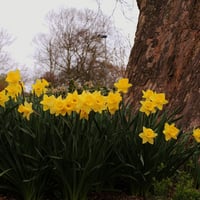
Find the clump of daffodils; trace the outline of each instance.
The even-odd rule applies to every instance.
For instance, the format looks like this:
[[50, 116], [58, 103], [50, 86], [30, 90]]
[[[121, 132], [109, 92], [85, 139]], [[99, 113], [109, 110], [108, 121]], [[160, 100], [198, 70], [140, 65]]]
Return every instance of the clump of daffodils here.
[[[114, 85], [116, 90], [110, 91], [107, 95], [103, 95], [100, 91], [89, 92], [91, 91], [84, 91], [80, 94], [76, 91], [69, 93], [65, 96], [56, 96], [52, 94], [50, 95], [47, 94], [49, 83], [44, 79], [37, 79], [35, 83], [32, 86], [32, 94], [41, 99], [39, 103], [42, 107], [43, 111], [45, 112], [49, 111], [51, 115], [60, 116], [70, 115], [74, 112], [80, 115], [80, 119], [88, 119], [90, 112], [94, 112], [98, 113], [103, 114], [103, 112], [107, 112], [114, 115], [117, 110], [119, 110], [122, 99], [123, 93], [127, 93], [129, 89], [132, 85], [127, 78], [121, 78]], [[0, 107], [6, 108], [6, 104], [10, 99], [16, 102], [18, 97], [23, 94], [24, 89], [24, 85], [21, 79], [20, 70], [14, 70], [16, 71], [11, 71], [7, 74], [6, 81], [8, 84], [6, 88], [0, 92]], [[165, 93], [158, 93], [149, 89], [141, 92], [143, 93], [141, 104], [139, 111], [144, 113], [148, 117], [152, 113], [154, 113], [158, 110], [162, 110], [164, 105], [168, 103], [165, 97]], [[34, 113], [33, 106], [33, 102], [29, 102], [25, 99], [23, 99], [23, 102], [19, 104], [18, 108], [18, 112], [22, 114], [22, 116], [28, 120], [30, 120], [30, 116]], [[163, 132], [166, 142], [172, 139], [176, 139], [180, 131], [174, 124], [165, 123]], [[143, 127], [143, 131], [138, 135], [142, 140], [143, 145], [144, 143], [154, 144], [154, 140], [158, 134], [152, 129], [148, 127]], [[193, 130], [193, 136], [196, 142], [200, 143], [200, 129], [198, 128]]]
[[19, 70], [15, 70], [17, 71], [12, 71], [8, 72], [6, 79], [7, 84], [8, 84], [6, 88], [0, 92], [0, 106], [5, 107], [5, 103], [10, 99], [14, 99], [12, 100], [16, 101], [18, 96], [21, 95], [24, 88], [24, 85], [22, 81], [21, 80], [21, 76]]
[[[91, 111], [97, 112], [101, 114], [103, 111], [107, 111], [112, 115], [119, 109], [120, 103], [122, 100], [122, 93], [127, 93], [128, 89], [131, 85], [126, 78], [121, 78], [115, 85], [117, 90], [109, 92], [107, 96], [102, 95], [100, 91], [91, 92], [87, 91], [83, 91], [80, 95], [76, 90], [72, 93], [68, 93], [68, 95], [64, 97], [60, 95], [60, 96], [56, 97], [55, 95], [47, 95], [48, 88], [49, 84], [45, 79], [37, 79], [35, 83], [32, 86], [32, 93], [37, 97], [43, 98], [40, 102], [43, 108], [43, 111], [50, 111], [51, 114], [56, 116], [63, 115], [61, 116], [70, 115], [73, 111], [79, 114], [81, 119], [88, 119], [89, 115]], [[5, 103], [10, 99], [16, 100], [22, 93], [24, 89], [24, 85], [21, 80], [21, 76], [19, 70], [14, 70], [16, 71], [11, 71], [7, 74], [6, 81], [8, 85], [0, 94], [0, 105], [5, 108]], [[18, 108], [18, 112], [22, 113], [24, 117], [28, 120], [30, 120], [30, 114], [34, 113], [33, 106], [33, 102], [27, 102], [25, 99], [22, 104], [20, 104]]]
[[6, 94], [10, 97], [16, 101], [17, 96], [19, 96], [22, 92], [24, 89], [24, 85], [22, 81], [21, 82], [21, 78], [20, 71], [18, 70], [14, 71], [12, 71], [8, 72], [6, 79], [6, 81], [8, 84], [8, 85], [5, 89]]
[[143, 96], [142, 96], [145, 100], [139, 102], [142, 104], [142, 105], [140, 109], [140, 111], [145, 113], [148, 117], [151, 113], [155, 113], [157, 109], [161, 110], [163, 109], [163, 105], [167, 104], [168, 102], [165, 98], [165, 94], [163, 93], [157, 93], [153, 91], [148, 89], [149, 90], [143, 91], [141, 92], [143, 92]]
[[[163, 133], [165, 137], [165, 140], [168, 141], [172, 139], [177, 139], [177, 137], [180, 131], [177, 127], [176, 128], [174, 123], [171, 124], [165, 123]], [[142, 140], [143, 145], [144, 144], [147, 143], [154, 144], [154, 140], [157, 136], [158, 134], [154, 132], [155, 131], [150, 128], [143, 127], [143, 132], [139, 134], [139, 136]], [[199, 137], [200, 139], [200, 134]], [[200, 143], [200, 140], [199, 141]]]
[[69, 94], [65, 97], [60, 96], [56, 97], [53, 95], [49, 96], [45, 94], [42, 101], [40, 102], [43, 106], [43, 110], [45, 111], [49, 110], [51, 114], [55, 114], [56, 116], [60, 115], [65, 116], [65, 115], [69, 115], [73, 112], [79, 113], [80, 115], [80, 119], [88, 119], [89, 115], [91, 111], [97, 112], [101, 114], [104, 111], [109, 111], [109, 113], [113, 115], [119, 108], [120, 104], [122, 100], [122, 96], [121, 92], [126, 93], [127, 92], [129, 87], [131, 87], [131, 84], [126, 81], [129, 79], [121, 79], [116, 83], [115, 84], [116, 89], [117, 87], [117, 91], [110, 91], [107, 96], [102, 95], [100, 91], [91, 92], [87, 91], [83, 91], [80, 95], [76, 90], [72, 93], [67, 93]]

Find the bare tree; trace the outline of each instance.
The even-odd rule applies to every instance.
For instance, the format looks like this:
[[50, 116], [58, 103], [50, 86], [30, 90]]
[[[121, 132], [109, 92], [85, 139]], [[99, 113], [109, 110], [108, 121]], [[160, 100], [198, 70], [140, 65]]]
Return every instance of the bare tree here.
[[7, 69], [8, 67], [9, 66], [11, 62], [11, 58], [9, 54], [6, 50], [6, 47], [10, 45], [13, 41], [12, 37], [3, 29], [0, 29], [0, 64], [1, 66], [0, 71], [4, 71], [6, 67]]
[[46, 67], [45, 72], [47, 69], [49, 73], [54, 73], [56, 70], [56, 64], [59, 56], [58, 55], [57, 49], [54, 43], [55, 43], [53, 38], [51, 35], [45, 34], [39, 34], [34, 40], [34, 42], [37, 46], [38, 49], [35, 54], [35, 58], [38, 64], [39, 64]]
[[[123, 36], [119, 34], [111, 21], [105, 16], [101, 12], [97, 13], [88, 9], [80, 11], [75, 9], [62, 9], [57, 12], [51, 11], [47, 16], [47, 21], [49, 29], [49, 34], [39, 34], [35, 39], [35, 43], [37, 47], [35, 59], [39, 64], [49, 71], [50, 74], [59, 74], [59, 79], [69, 80], [73, 79], [82, 83], [86, 81], [91, 81], [97, 84], [106, 84], [113, 81], [116, 77], [113, 73], [117, 70], [121, 71], [121, 67], [124, 66], [123, 59], [124, 56], [120, 55], [123, 51], [121, 50], [124, 48], [122, 44]], [[118, 40], [118, 49], [115, 45], [114, 41]], [[111, 66], [116, 69], [116, 70], [110, 70]]]

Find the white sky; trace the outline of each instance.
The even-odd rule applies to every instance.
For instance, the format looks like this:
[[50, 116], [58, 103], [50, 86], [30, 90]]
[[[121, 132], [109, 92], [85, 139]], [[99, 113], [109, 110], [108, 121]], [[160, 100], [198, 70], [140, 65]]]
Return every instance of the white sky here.
[[[53, 9], [57, 9], [63, 7], [71, 7], [82, 8], [97, 9], [97, 4], [95, 0], [0, 0], [0, 28], [3, 28], [16, 39], [10, 47], [9, 46], [9, 51], [13, 59], [20, 65], [15, 68], [28, 67], [30, 70], [35, 68], [32, 57], [35, 50], [33, 47], [32, 42], [33, 39], [37, 34], [46, 30], [45, 23], [45, 16], [49, 11]], [[134, 40], [134, 35], [137, 23], [138, 11], [136, 3], [136, 0], [127, 0], [130, 6], [131, 7], [126, 7], [126, 16], [132, 20], [128, 20], [123, 14], [119, 3], [118, 5], [113, 16], [114, 16], [115, 24], [126, 36], [130, 38], [132, 44]], [[105, 14], [110, 15], [112, 14], [115, 3], [118, 0], [98, 0], [101, 4], [101, 8]]]

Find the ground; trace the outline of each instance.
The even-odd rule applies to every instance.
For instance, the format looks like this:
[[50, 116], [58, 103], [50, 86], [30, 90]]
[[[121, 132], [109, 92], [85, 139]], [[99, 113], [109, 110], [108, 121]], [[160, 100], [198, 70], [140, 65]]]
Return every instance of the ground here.
[[100, 192], [102, 193], [92, 193], [90, 197], [89, 196], [89, 200], [143, 200], [143, 198], [141, 197], [131, 196], [126, 195], [128, 194], [122, 193], [116, 193], [106, 192], [108, 193], [104, 192], [106, 193]]
[[[89, 199], [87, 200], [143, 200], [143, 198], [142, 197], [130, 196], [126, 195], [128, 194], [122, 193], [103, 192], [99, 193], [92, 193], [89, 195]], [[0, 195], [0, 200], [16, 200], [13, 196], [9, 195], [5, 196], [7, 195]]]

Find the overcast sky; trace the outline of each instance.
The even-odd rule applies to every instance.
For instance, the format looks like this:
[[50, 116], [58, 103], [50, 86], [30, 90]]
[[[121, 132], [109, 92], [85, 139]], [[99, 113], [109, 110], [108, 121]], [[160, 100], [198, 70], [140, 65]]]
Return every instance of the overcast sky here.
[[[34, 50], [32, 43], [33, 38], [39, 33], [43, 32], [47, 29], [45, 26], [45, 16], [50, 10], [54, 9], [58, 9], [62, 7], [68, 8], [73, 7], [80, 9], [87, 8], [97, 10], [98, 6], [95, 0], [0, 0], [0, 28], [6, 29], [15, 39], [14, 43], [10, 46], [9, 50], [13, 58], [21, 67], [25, 67], [34, 68], [33, 59], [32, 57]], [[125, 36], [129, 37], [132, 44], [134, 40], [134, 35], [137, 23], [138, 11], [137, 6], [135, 0], [126, 0], [130, 5], [122, 7], [118, 4], [113, 16], [115, 21], [115, 25], [125, 34]], [[101, 8], [104, 13], [108, 15], [112, 15], [115, 4], [117, 0], [98, 0], [101, 4]], [[124, 17], [123, 9], [125, 9], [125, 15]]]

